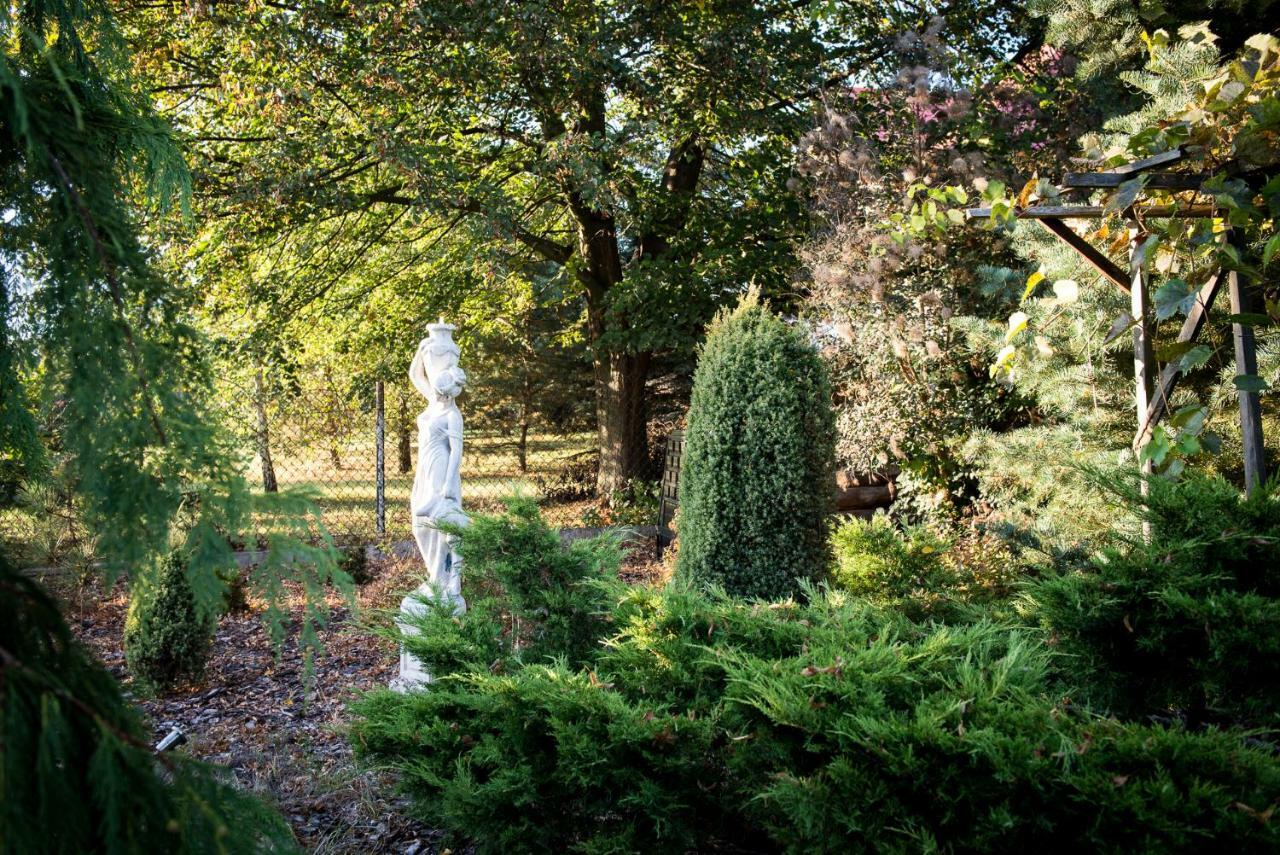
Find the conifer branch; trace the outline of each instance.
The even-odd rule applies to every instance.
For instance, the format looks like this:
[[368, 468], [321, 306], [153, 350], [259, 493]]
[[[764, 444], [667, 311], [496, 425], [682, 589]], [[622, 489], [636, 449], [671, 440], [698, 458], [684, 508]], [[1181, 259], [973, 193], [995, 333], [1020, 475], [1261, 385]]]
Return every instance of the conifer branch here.
[[112, 302], [117, 312], [138, 380], [141, 394], [154, 430], [161, 445], [167, 445], [167, 436], [156, 410], [145, 369], [126, 313], [118, 277], [114, 265], [86, 203], [74, 186], [61, 162], [46, 143], [43, 149], [58, 177], [74, 204], [87, 233], [93, 242], [109, 286]]

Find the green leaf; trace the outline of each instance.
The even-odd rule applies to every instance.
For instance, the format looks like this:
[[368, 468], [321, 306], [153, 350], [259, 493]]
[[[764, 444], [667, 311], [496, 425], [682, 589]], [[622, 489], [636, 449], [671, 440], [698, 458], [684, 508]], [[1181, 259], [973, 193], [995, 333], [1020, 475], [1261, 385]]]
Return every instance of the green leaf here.
[[1167, 432], [1160, 426], [1156, 426], [1148, 443], [1142, 447], [1139, 457], [1140, 461], [1150, 461], [1156, 466], [1160, 466], [1166, 458], [1171, 448]]
[[1165, 320], [1176, 314], [1187, 314], [1193, 306], [1198, 289], [1181, 279], [1174, 278], [1167, 281], [1157, 289], [1153, 297], [1157, 320]]
[[1221, 438], [1217, 433], [1209, 432], [1202, 435], [1200, 439], [1202, 447], [1211, 454], [1218, 454], [1221, 449]]
[[1184, 373], [1199, 367], [1207, 362], [1213, 353], [1213, 349], [1206, 345], [1196, 345], [1186, 352], [1183, 356], [1178, 365], [1179, 370]]
[[1184, 433], [1199, 434], [1208, 418], [1208, 409], [1198, 404], [1193, 404], [1180, 408], [1170, 419], [1170, 424]]
[[1111, 213], [1122, 211], [1132, 206], [1143, 189], [1143, 181], [1141, 176], [1121, 183], [1107, 198], [1104, 205], [1104, 212]]
[[1201, 452], [1201, 443], [1195, 434], [1191, 433], [1185, 433], [1180, 435], [1176, 443], [1176, 450], [1184, 456], [1192, 456]]
[[1264, 379], [1256, 375], [1237, 375], [1233, 380], [1234, 385], [1237, 390], [1246, 393], [1251, 392], [1255, 393], [1267, 390], [1270, 387]]
[[1270, 237], [1266, 243], [1263, 250], [1262, 257], [1264, 265], [1268, 265], [1277, 251], [1280, 250], [1280, 231]]

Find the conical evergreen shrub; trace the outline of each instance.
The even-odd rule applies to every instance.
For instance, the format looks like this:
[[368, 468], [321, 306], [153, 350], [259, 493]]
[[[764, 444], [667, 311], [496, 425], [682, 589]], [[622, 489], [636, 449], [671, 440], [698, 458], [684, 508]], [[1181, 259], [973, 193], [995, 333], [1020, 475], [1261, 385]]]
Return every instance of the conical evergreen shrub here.
[[710, 326], [695, 374], [680, 481], [681, 542], [677, 574], [707, 586], [720, 586], [731, 595], [772, 600], [796, 594], [802, 581], [821, 578], [829, 564], [827, 518], [833, 497], [834, 423], [829, 377], [817, 352], [801, 329], [790, 327], [764, 307], [753, 292], [736, 309], [720, 313]]
[[154, 577], [142, 577], [131, 600], [125, 626], [124, 643], [127, 664], [136, 679], [148, 689], [161, 692], [182, 681], [202, 673], [209, 656], [216, 618], [205, 605], [198, 602], [187, 578], [187, 563], [181, 552], [173, 551], [164, 558]]

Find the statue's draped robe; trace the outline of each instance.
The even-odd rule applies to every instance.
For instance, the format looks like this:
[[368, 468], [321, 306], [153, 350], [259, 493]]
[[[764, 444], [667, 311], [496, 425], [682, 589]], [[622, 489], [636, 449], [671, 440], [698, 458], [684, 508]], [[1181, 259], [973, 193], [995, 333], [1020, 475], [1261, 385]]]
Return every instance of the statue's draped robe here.
[[460, 507], [460, 473], [455, 469], [451, 471], [452, 451], [462, 443], [461, 415], [453, 405], [435, 412], [430, 408], [419, 415], [419, 449], [418, 464], [410, 500], [414, 536], [426, 566], [428, 582], [440, 594], [456, 602], [461, 602], [461, 580], [453, 553], [453, 537], [435, 528], [438, 523], [463, 524], [467, 521]]

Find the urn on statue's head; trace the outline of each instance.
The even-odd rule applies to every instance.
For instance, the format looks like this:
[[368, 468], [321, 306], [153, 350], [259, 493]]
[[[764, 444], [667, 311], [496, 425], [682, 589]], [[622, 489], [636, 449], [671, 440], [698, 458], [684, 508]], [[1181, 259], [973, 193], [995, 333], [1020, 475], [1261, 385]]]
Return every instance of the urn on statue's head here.
[[446, 323], [442, 317], [438, 322], [427, 325], [428, 337], [421, 342], [419, 347], [425, 356], [425, 369], [427, 376], [433, 380], [447, 368], [457, 368], [460, 350], [452, 336], [456, 326]]

